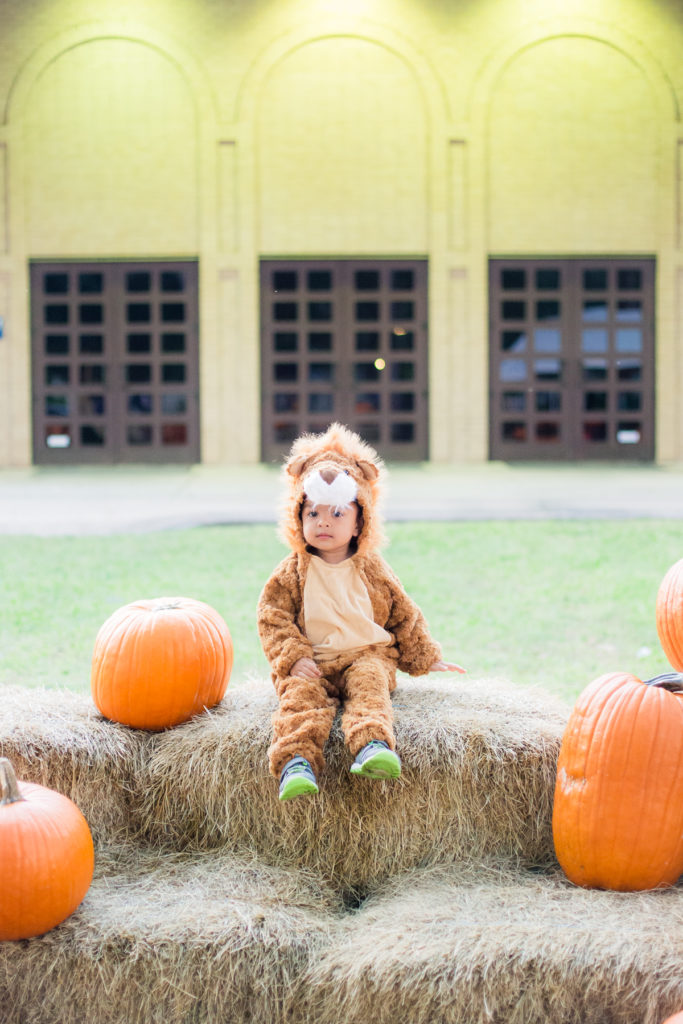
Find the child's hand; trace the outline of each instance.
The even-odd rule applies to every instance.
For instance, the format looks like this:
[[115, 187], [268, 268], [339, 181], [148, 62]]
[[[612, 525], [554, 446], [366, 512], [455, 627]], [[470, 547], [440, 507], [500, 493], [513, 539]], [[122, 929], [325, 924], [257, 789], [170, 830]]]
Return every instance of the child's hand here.
[[305, 657], [298, 660], [292, 667], [290, 671], [290, 675], [313, 679], [319, 678], [322, 674], [320, 669], [316, 664], [313, 659]]
[[460, 673], [466, 673], [466, 669], [454, 663], [446, 662], [441, 660], [434, 663], [429, 670], [431, 672], [447, 672], [452, 671]]

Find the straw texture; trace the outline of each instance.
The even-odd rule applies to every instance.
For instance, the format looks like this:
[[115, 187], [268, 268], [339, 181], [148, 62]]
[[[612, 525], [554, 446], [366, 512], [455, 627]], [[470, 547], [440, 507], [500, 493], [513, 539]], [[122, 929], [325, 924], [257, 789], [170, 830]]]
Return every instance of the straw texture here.
[[299, 981], [300, 1006], [303, 1019], [321, 1024], [395, 1024], [396, 1020], [417, 1024], [549, 1024], [658, 1024], [683, 1004], [683, 887], [634, 895], [573, 888], [555, 868], [546, 874], [521, 871], [511, 865], [489, 863], [407, 873], [389, 882], [338, 928], [336, 938]]
[[95, 881], [80, 908], [60, 927], [37, 939], [0, 943], [0, 1020], [5, 1024], [169, 1024], [177, 1022], [219, 1022], [269, 1024], [284, 1020], [284, 1006], [294, 981], [329, 936], [341, 909], [337, 896], [304, 873], [286, 871], [215, 853], [192, 857], [129, 849], [99, 852]]
[[332, 731], [319, 796], [281, 804], [266, 762], [275, 697], [268, 683], [234, 688], [218, 708], [165, 733], [146, 733], [105, 721], [87, 698], [71, 693], [0, 688], [0, 752], [14, 761], [19, 776], [61, 790], [81, 806], [97, 841], [95, 880], [82, 905], [65, 923], [39, 939], [0, 943], [0, 1024], [291, 1024], [654, 1024], [683, 1007], [683, 886], [653, 893], [625, 894], [575, 889], [561, 875], [552, 851], [551, 816], [556, 760], [569, 709], [546, 695], [487, 681], [401, 681], [394, 697], [397, 744], [405, 767], [402, 778], [392, 783], [352, 778], [338, 723]]
[[270, 687], [238, 688], [217, 711], [160, 737], [150, 757], [143, 812], [145, 834], [154, 841], [178, 848], [249, 847], [271, 863], [312, 868], [340, 888], [363, 892], [385, 878], [413, 866], [475, 858], [494, 853], [536, 862], [553, 858], [550, 826], [556, 762], [567, 709], [546, 696], [482, 682], [456, 683], [401, 680], [394, 701], [397, 748], [404, 763], [401, 780], [389, 782], [355, 778], [348, 772], [353, 759], [345, 749], [337, 720], [326, 751], [328, 763], [319, 780], [320, 796], [279, 804], [276, 781], [269, 776], [266, 754], [270, 733], [270, 717], [276, 705]]
[[139, 784], [154, 741], [153, 735], [113, 723], [103, 718], [88, 697], [69, 691], [0, 687], [0, 755], [11, 759], [18, 778], [50, 787], [70, 797], [78, 805], [89, 824], [96, 844], [138, 832]]
[[5, 1024], [211, 1024], [223, 1021], [259, 1024], [376, 1024], [497, 1024], [657, 1024], [683, 1003], [683, 888], [636, 895], [573, 889], [554, 868], [538, 874], [498, 861], [408, 872], [383, 885], [354, 912], [345, 912], [337, 893], [307, 872], [280, 869], [222, 853], [167, 854], [129, 849], [99, 852], [96, 879], [83, 905], [61, 926], [41, 938], [0, 945], [0, 1020]]

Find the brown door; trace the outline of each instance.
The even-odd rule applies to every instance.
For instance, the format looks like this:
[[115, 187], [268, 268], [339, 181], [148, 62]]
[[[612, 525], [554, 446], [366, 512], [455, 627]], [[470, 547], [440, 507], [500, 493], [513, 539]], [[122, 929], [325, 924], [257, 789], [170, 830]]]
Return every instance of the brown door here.
[[427, 459], [427, 270], [425, 261], [264, 261], [261, 265], [262, 444], [263, 460], [279, 461], [301, 431], [322, 431], [335, 419], [357, 431], [387, 459], [417, 461]]
[[507, 260], [490, 260], [490, 456], [494, 459], [654, 459], [654, 261], [645, 259]]
[[199, 460], [197, 263], [41, 263], [31, 265], [31, 292], [34, 461], [39, 464], [115, 463], [122, 462], [195, 462]]

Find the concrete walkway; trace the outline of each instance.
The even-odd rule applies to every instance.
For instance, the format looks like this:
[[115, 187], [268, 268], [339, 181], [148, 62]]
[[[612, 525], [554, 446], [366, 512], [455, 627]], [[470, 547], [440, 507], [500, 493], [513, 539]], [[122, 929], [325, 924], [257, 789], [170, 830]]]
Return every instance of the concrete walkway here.
[[[233, 523], [270, 523], [276, 520], [281, 483], [278, 469], [259, 465], [244, 467], [112, 467], [0, 470], [0, 534], [76, 535], [147, 531]], [[391, 465], [385, 515], [389, 521], [422, 520], [636, 518], [683, 518], [683, 465], [663, 467], [615, 464], [564, 465], [487, 463], [479, 465]]]

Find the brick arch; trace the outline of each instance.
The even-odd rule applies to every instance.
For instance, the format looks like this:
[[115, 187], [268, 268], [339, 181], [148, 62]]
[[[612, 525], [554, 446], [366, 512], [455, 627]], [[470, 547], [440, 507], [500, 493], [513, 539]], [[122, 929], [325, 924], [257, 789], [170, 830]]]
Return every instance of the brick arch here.
[[427, 249], [429, 232], [429, 120], [423, 97], [411, 68], [392, 51], [357, 36], [325, 36], [295, 48], [275, 64], [262, 82], [254, 122], [259, 243], [262, 251], [283, 253], [293, 245], [296, 251], [419, 252]]
[[651, 85], [640, 66], [620, 49], [590, 35], [552, 35], [516, 52], [501, 68], [489, 93], [485, 123], [488, 246], [493, 252], [515, 252], [520, 246], [537, 251], [653, 251], [657, 246], [660, 177], [658, 171], [662, 129], [652, 111], [657, 102]]
[[[126, 238], [136, 234], [135, 216], [129, 208], [117, 229], [116, 202], [125, 207], [125, 188], [130, 185], [133, 201], [142, 209], [149, 199], [150, 228], [162, 224], [159, 252], [195, 252], [211, 218], [211, 203], [201, 197], [211, 194], [211, 148], [217, 133], [214, 99], [202, 70], [191, 55], [161, 35], [125, 22], [106, 22], [69, 29], [40, 45], [22, 66], [11, 87], [4, 113], [10, 170], [12, 181], [11, 230], [15, 252], [29, 251], [36, 255], [48, 250], [80, 255], [113, 253], [144, 254], [143, 230], [137, 230], [138, 241], [130, 245]], [[65, 211], [56, 202], [46, 219], [45, 230], [35, 231], [42, 215], [40, 208], [41, 176], [47, 172], [40, 149], [51, 146], [64, 193], [75, 203], [76, 222], [86, 216], [65, 179], [69, 168], [60, 166], [58, 139], [41, 138], [35, 105], [37, 100], [45, 106], [45, 95], [40, 96], [41, 85], [47, 75], [56, 81], [70, 66], [73, 75], [79, 63], [84, 67], [87, 48], [100, 45], [103, 50], [130, 47], [138, 56], [137, 64], [149, 60], [152, 80], [158, 73], [174, 84], [174, 91], [184, 110], [185, 137], [178, 140], [186, 179], [185, 186], [176, 189], [175, 203], [182, 227], [173, 233], [162, 211], [161, 188], [155, 192], [151, 179], [157, 172], [142, 143], [138, 147], [137, 170], [126, 166], [122, 177], [116, 174], [116, 151], [99, 153], [100, 168], [95, 153], [86, 154], [92, 165], [89, 172], [76, 166], [77, 175], [82, 172], [92, 188], [102, 191], [105, 216], [109, 213], [110, 230], [92, 230], [87, 247], [71, 243]], [[86, 149], [89, 97], [85, 94], [81, 116], [75, 111], [72, 122], [80, 149]], [[122, 107], [116, 120], [114, 107], [112, 115], [124, 138]], [[157, 149], [164, 150], [163, 134], [160, 128], [157, 134]], [[160, 89], [156, 89], [159, 114], [164, 109]], [[69, 122], [69, 111], [63, 107], [59, 115]], [[163, 172], [169, 178], [168, 161], [161, 162]], [[100, 144], [107, 149], [106, 131]], [[191, 203], [191, 213], [183, 211], [186, 203]], [[130, 142], [135, 143], [135, 132], [130, 133]], [[101, 127], [95, 117], [95, 128]]]
[[352, 38], [372, 43], [392, 53], [409, 68], [421, 93], [430, 122], [434, 124], [448, 120], [450, 116], [446, 91], [434, 68], [423, 53], [414, 48], [410, 40], [391, 29], [362, 19], [343, 18], [319, 19], [314, 30], [303, 26], [283, 34], [270, 42], [258, 56], [246, 74], [236, 99], [234, 114], [234, 121], [246, 124], [253, 120], [255, 108], [266, 80], [278, 63], [288, 57], [300, 48], [320, 40], [334, 38]]
[[155, 31], [140, 28], [128, 22], [98, 22], [91, 25], [85, 24], [58, 34], [42, 43], [25, 61], [11, 85], [3, 115], [3, 124], [11, 125], [20, 120], [34, 84], [48, 66], [71, 49], [96, 40], [111, 39], [127, 40], [147, 47], [157, 52], [172, 63], [183, 77], [193, 97], [200, 119], [209, 123], [215, 122], [216, 114], [215, 101], [202, 69], [191, 54], [172, 40]]
[[475, 123], [484, 120], [490, 97], [507, 66], [526, 50], [553, 39], [572, 37], [591, 39], [604, 44], [619, 52], [628, 60], [637, 66], [650, 85], [661, 119], [676, 122], [680, 120], [680, 110], [673, 84], [656, 58], [641, 41], [610, 24], [579, 17], [561, 17], [557, 16], [525, 27], [491, 52], [475, 77], [467, 104], [466, 116]]

